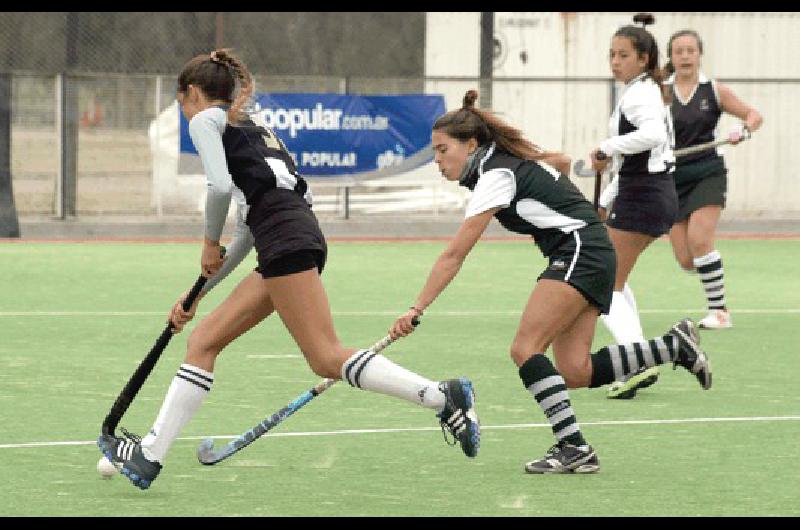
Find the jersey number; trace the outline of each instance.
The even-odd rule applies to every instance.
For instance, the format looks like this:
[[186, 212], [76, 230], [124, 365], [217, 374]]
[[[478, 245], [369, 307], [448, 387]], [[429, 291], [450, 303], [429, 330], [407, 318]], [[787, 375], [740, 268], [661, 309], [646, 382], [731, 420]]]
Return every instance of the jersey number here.
[[273, 134], [272, 132], [265, 128], [262, 133], [262, 137], [267, 147], [272, 149], [281, 150], [282, 146], [278, 140]]

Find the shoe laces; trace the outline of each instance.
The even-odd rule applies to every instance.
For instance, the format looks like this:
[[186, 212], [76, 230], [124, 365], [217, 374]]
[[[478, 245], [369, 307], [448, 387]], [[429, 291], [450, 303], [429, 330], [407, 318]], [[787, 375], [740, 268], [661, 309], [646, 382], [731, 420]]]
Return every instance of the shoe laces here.
[[[457, 441], [455, 433], [452, 431], [451, 427], [447, 424], [445, 420], [440, 420], [440, 424], [443, 436], [445, 441], [448, 445], [452, 446], [456, 445]], [[448, 439], [447, 432], [451, 433], [453, 437], [453, 440]]]
[[671, 332], [669, 334], [674, 338], [676, 345], [676, 354], [672, 364], [673, 371], [676, 370], [680, 360], [681, 344], [681, 339], [677, 333]]
[[120, 427], [120, 430], [125, 437], [126, 439], [135, 444], [140, 444], [142, 440], [141, 436], [132, 433], [123, 427]]

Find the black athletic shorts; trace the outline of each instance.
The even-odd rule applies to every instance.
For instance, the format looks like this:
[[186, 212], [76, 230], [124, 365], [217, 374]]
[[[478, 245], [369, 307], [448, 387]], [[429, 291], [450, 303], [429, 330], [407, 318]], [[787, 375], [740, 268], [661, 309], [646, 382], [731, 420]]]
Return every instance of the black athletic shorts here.
[[671, 174], [664, 172], [654, 174], [620, 175], [618, 195], [614, 200], [611, 210], [608, 215], [607, 225], [618, 230], [641, 233], [654, 237], [658, 237], [669, 232], [677, 217], [678, 211], [678, 198], [673, 178]]
[[276, 188], [265, 193], [251, 205], [248, 213], [247, 222], [254, 236], [258, 262], [256, 270], [265, 278], [284, 276], [316, 267], [321, 274], [325, 264], [327, 255], [327, 245], [315, 215], [304, 199], [296, 192], [280, 188]]
[[597, 307], [602, 314], [607, 314], [610, 309], [615, 280], [617, 262], [614, 248], [603, 225], [597, 224], [567, 234], [548, 257], [548, 266], [537, 279], [551, 279], [565, 282], [577, 289], [589, 303]]
[[721, 157], [716, 157], [709, 160], [700, 161], [676, 167], [675, 174], [676, 189], [679, 200], [679, 212], [676, 222], [684, 221], [695, 211], [705, 206], [715, 205], [724, 208], [726, 204], [727, 183], [727, 170]]

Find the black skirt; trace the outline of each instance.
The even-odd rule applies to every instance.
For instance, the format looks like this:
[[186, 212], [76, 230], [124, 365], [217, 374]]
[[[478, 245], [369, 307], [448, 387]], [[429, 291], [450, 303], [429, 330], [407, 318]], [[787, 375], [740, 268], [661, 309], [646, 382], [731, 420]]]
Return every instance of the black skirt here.
[[293, 191], [279, 188], [265, 192], [250, 207], [246, 221], [254, 237], [258, 263], [257, 271], [265, 278], [281, 276], [301, 271], [316, 266], [320, 273], [324, 267], [327, 255], [327, 245], [316, 217], [303, 197]]
[[612, 208], [608, 216], [607, 225], [612, 228], [625, 231], [641, 233], [654, 237], [658, 237], [667, 233], [677, 219], [678, 211], [678, 197], [672, 175], [665, 172], [651, 174], [629, 175], [620, 175], [619, 192], [613, 203]]
[[676, 222], [688, 220], [692, 213], [706, 206], [719, 206], [724, 208], [726, 204], [726, 196], [728, 184], [727, 175], [727, 170], [721, 157], [711, 158], [712, 159], [677, 166], [675, 172], [676, 189], [679, 197], [679, 213]]

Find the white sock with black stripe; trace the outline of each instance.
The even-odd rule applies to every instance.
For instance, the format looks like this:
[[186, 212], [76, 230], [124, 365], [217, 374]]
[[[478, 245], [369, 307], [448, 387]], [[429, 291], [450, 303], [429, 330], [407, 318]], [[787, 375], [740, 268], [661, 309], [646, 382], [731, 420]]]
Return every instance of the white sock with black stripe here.
[[701, 257], [693, 258], [693, 263], [699, 275], [706, 295], [709, 311], [720, 310], [726, 309], [724, 279], [724, 271], [720, 253], [716, 250], [713, 251]]
[[172, 382], [165, 397], [158, 415], [150, 431], [142, 440], [142, 447], [145, 457], [154, 461], [162, 462], [170, 447], [181, 431], [199, 409], [204, 399], [208, 395], [214, 380], [213, 374], [190, 364], [182, 364]]
[[438, 383], [427, 379], [396, 364], [383, 356], [368, 350], [359, 350], [343, 363], [341, 370], [342, 380], [355, 387], [399, 398], [439, 412], [445, 407], [445, 397], [443, 393], [438, 387]]

